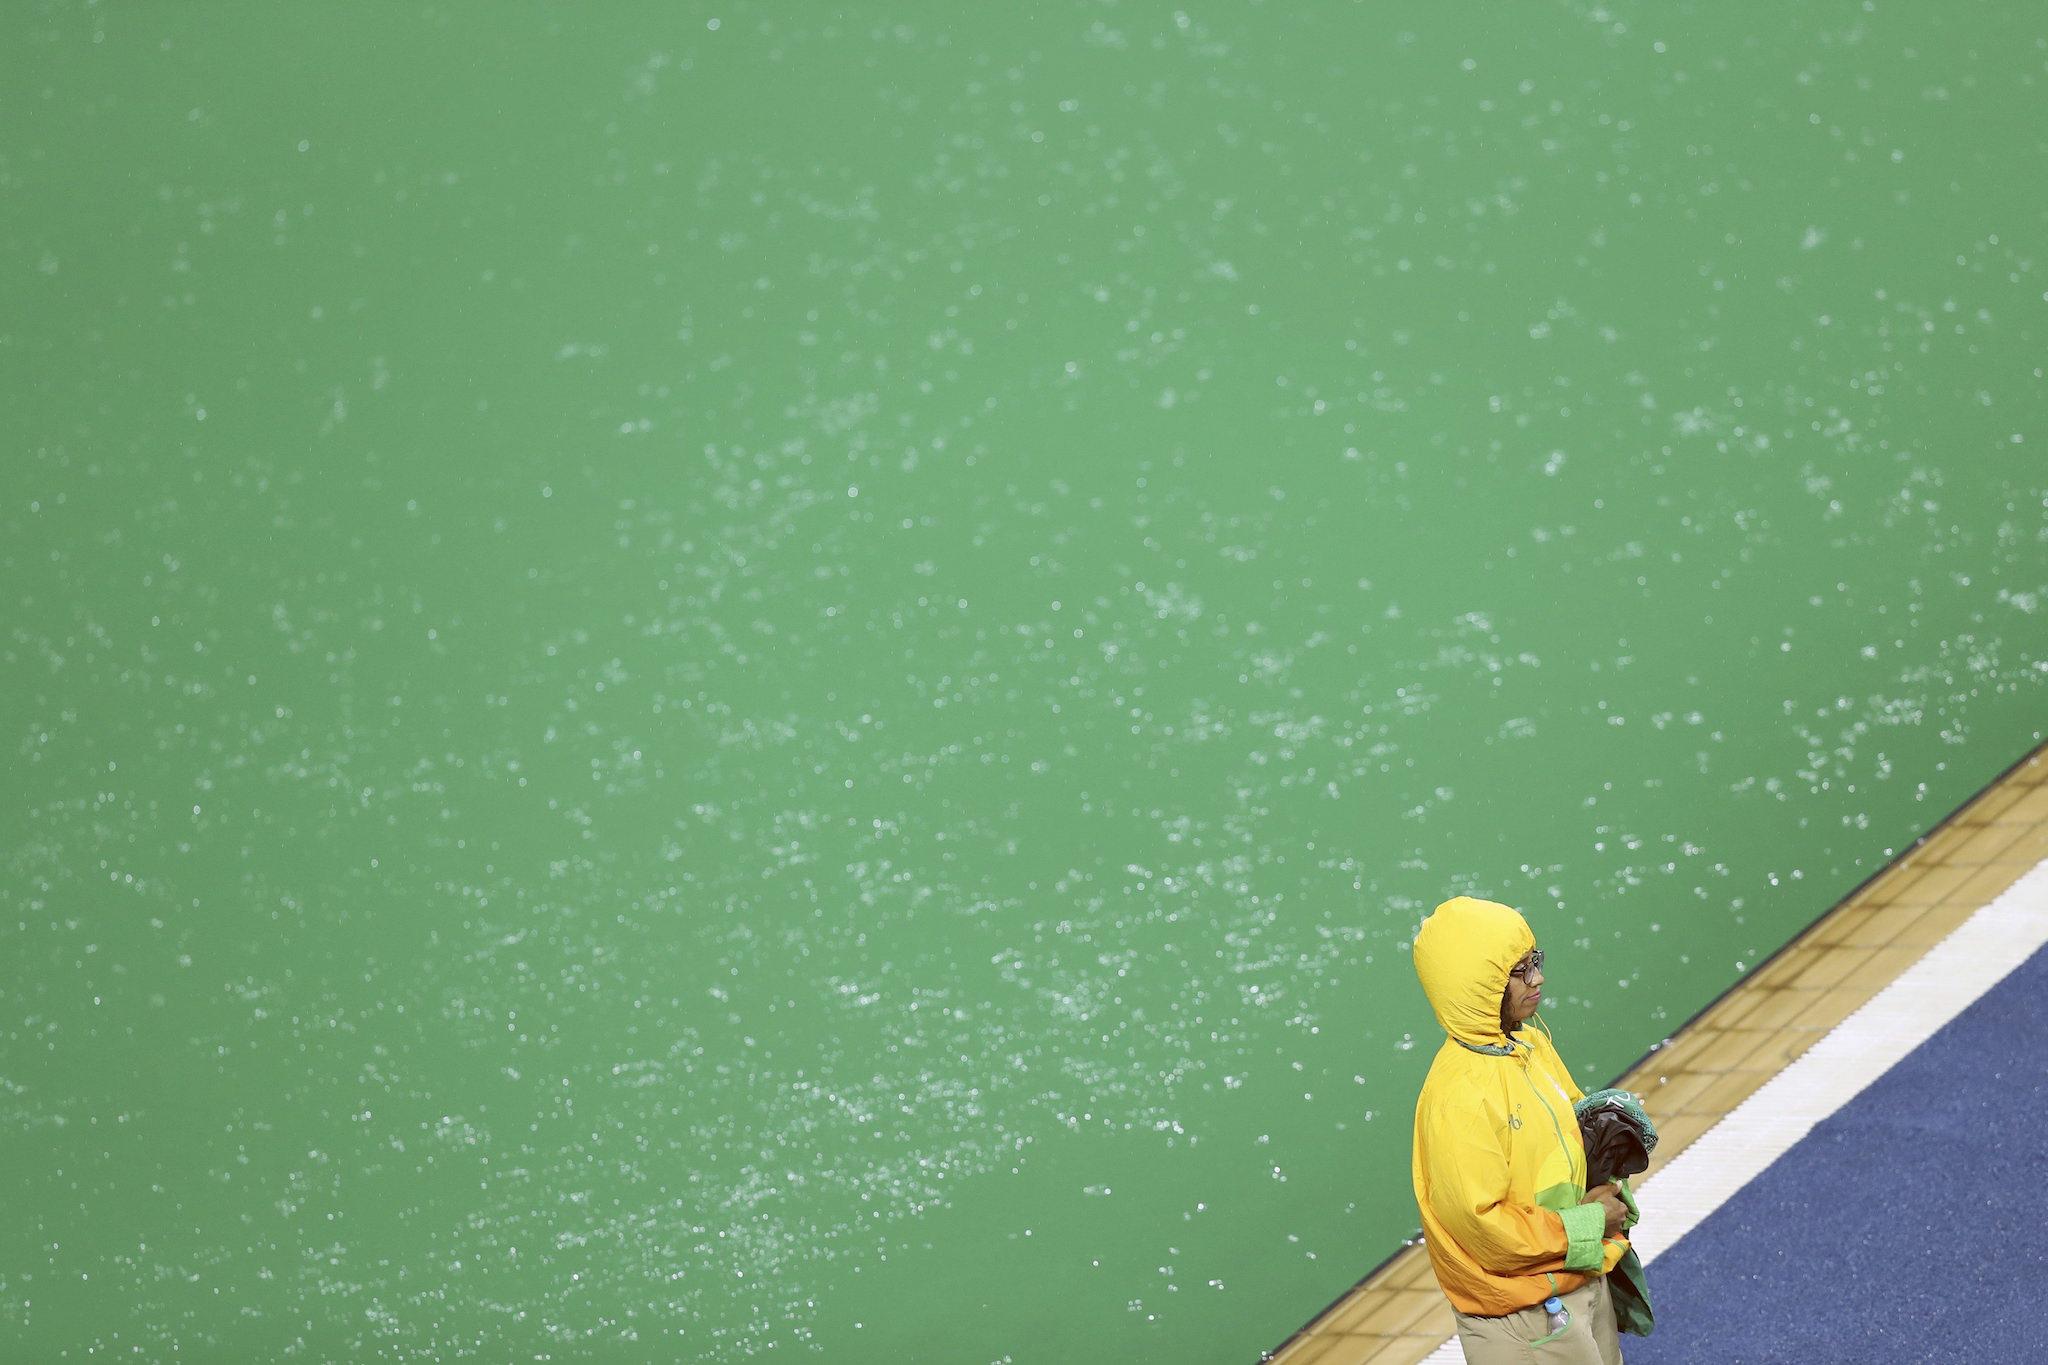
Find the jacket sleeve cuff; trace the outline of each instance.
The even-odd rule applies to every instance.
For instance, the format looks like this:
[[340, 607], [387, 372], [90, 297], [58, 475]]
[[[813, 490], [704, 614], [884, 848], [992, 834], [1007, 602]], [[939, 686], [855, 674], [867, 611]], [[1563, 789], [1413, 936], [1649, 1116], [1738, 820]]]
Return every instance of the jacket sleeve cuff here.
[[1558, 1211], [1564, 1225], [1568, 1244], [1563, 1268], [1569, 1271], [1599, 1274], [1604, 1262], [1605, 1210], [1599, 1203], [1574, 1205]]

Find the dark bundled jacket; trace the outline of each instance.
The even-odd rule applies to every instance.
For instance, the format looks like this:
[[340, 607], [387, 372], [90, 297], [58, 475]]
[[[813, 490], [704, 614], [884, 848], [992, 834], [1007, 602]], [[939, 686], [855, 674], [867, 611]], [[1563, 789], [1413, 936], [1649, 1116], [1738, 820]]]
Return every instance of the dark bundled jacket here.
[[[1614, 1182], [1631, 1212], [1631, 1226], [1638, 1212], [1625, 1178], [1644, 1172], [1658, 1139], [1655, 1128], [1636, 1095], [1623, 1090], [1607, 1089], [1590, 1093], [1574, 1104], [1587, 1164], [1587, 1187]], [[1619, 1330], [1638, 1335], [1650, 1335], [1655, 1324], [1642, 1261], [1632, 1245], [1607, 1277]]]

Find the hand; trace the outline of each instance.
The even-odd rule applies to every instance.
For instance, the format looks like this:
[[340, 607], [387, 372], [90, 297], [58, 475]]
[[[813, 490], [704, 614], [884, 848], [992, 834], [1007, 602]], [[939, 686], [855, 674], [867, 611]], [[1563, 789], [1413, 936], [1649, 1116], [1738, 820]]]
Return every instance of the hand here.
[[1619, 1233], [1627, 1216], [1627, 1209], [1612, 1183], [1606, 1183], [1588, 1190], [1583, 1204], [1598, 1204], [1602, 1206], [1605, 1214], [1605, 1236], [1612, 1237]]

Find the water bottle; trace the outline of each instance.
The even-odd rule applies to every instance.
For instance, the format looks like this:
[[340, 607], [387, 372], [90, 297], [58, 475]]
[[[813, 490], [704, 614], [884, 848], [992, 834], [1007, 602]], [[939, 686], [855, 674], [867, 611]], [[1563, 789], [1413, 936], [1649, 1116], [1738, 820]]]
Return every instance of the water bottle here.
[[1543, 1301], [1542, 1307], [1546, 1316], [1546, 1327], [1550, 1336], [1555, 1337], [1564, 1333], [1569, 1326], [1570, 1316], [1560, 1297], [1553, 1295]]

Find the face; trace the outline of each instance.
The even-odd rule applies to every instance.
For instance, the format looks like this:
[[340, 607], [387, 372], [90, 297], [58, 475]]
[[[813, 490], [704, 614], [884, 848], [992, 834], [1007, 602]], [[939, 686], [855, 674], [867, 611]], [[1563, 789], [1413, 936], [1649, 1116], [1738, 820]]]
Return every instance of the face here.
[[1503, 1023], [1511, 1030], [1525, 1022], [1537, 1012], [1542, 999], [1541, 987], [1544, 979], [1537, 954], [1533, 951], [1524, 957], [1507, 979], [1502, 1008]]

